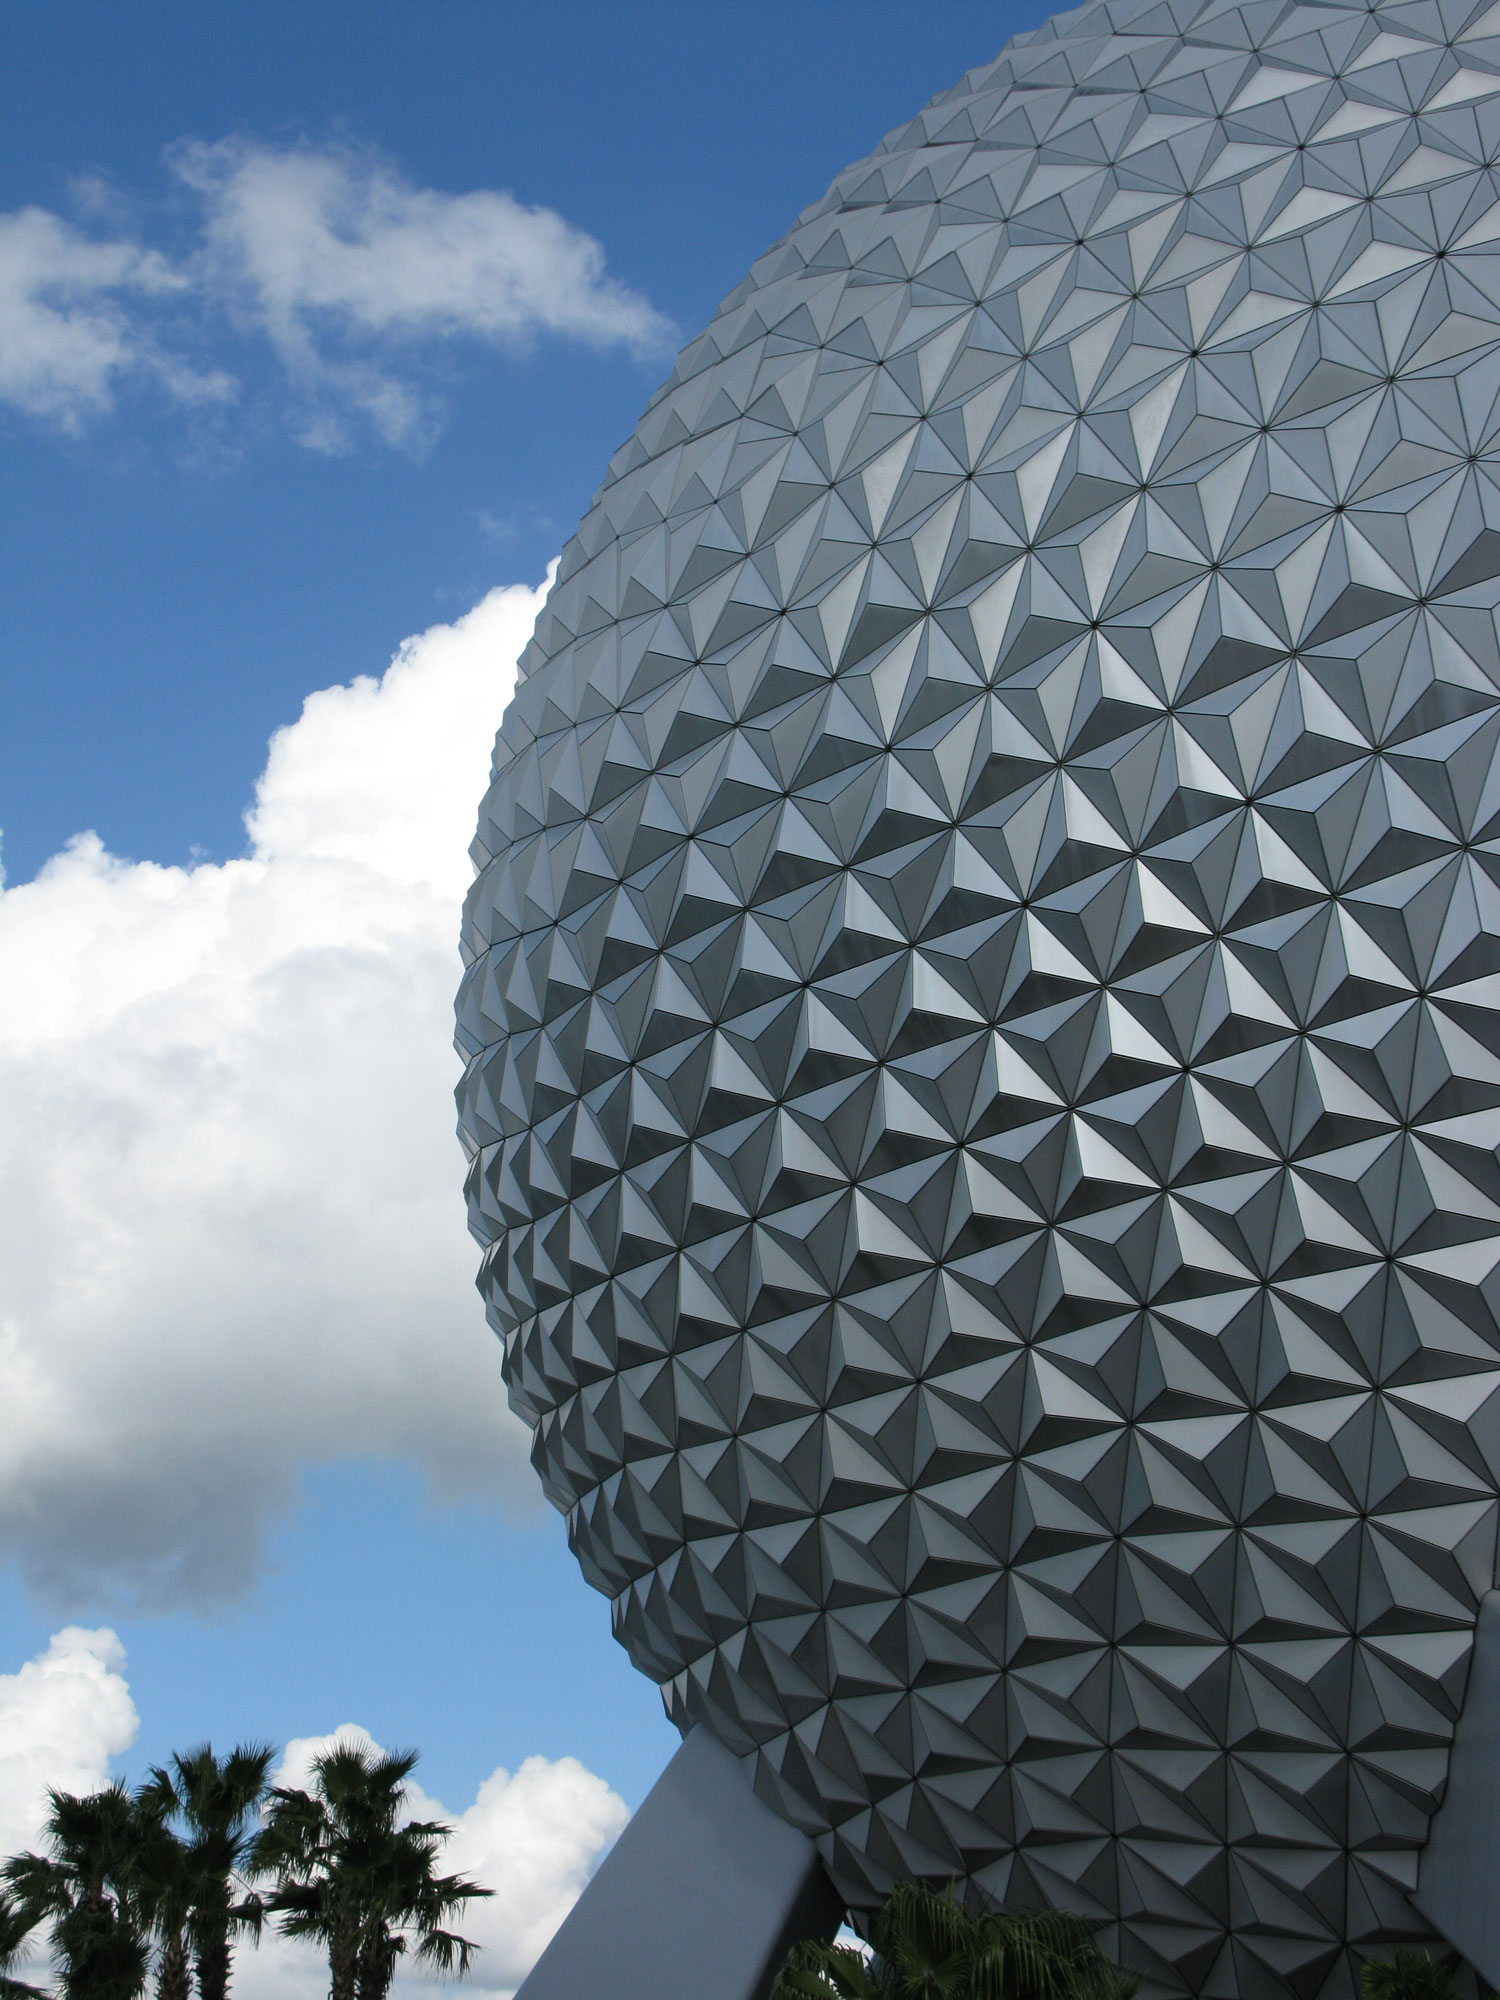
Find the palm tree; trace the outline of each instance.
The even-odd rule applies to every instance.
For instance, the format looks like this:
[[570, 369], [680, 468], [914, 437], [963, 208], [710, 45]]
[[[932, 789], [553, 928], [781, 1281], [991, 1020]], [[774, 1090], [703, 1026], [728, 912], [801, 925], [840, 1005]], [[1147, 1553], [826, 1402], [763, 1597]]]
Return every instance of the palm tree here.
[[162, 1944], [157, 2000], [188, 2000], [187, 1967], [189, 1949], [195, 1964], [200, 2000], [225, 2000], [228, 1990], [234, 1936], [242, 1929], [260, 1933], [261, 1901], [245, 1887], [256, 1837], [255, 1818], [276, 1751], [266, 1744], [242, 1745], [220, 1760], [207, 1743], [153, 1771], [141, 1794], [142, 1802], [160, 1815], [164, 1825], [180, 1819], [185, 1836], [174, 1837], [175, 1853], [163, 1849], [164, 1872], [157, 1881], [156, 1928]]
[[1395, 1951], [1393, 1960], [1368, 1960], [1362, 1970], [1361, 1985], [1363, 2000], [1457, 2000], [1458, 1986], [1451, 1962], [1433, 1960], [1426, 1951], [1402, 1946]]
[[155, 1773], [135, 1796], [140, 1823], [136, 1859], [137, 1893], [142, 1913], [158, 1945], [156, 2000], [191, 2000], [191, 1959], [186, 1933], [193, 1901], [187, 1849], [171, 1823], [176, 1809], [172, 1795], [157, 1783]]
[[136, 2000], [144, 1988], [149, 1959], [149, 1927], [142, 1909], [138, 1857], [143, 1827], [142, 1810], [123, 1784], [117, 1783], [83, 1798], [50, 1790], [46, 1834], [49, 1854], [25, 1853], [6, 1862], [3, 1873], [12, 1905], [28, 1930], [48, 1922], [66, 2000]]
[[10, 1896], [0, 1894], [0, 2000], [27, 2000], [28, 1996], [40, 1996], [42, 1989], [26, 1984], [12, 1975], [35, 1925]]
[[136, 1853], [134, 1857], [134, 1897], [141, 1923], [156, 1942], [156, 2000], [192, 2000], [192, 1963], [188, 1957], [188, 1858], [172, 1824], [172, 1803], [149, 1781], [136, 1792]]
[[276, 1787], [253, 1858], [254, 1869], [275, 1882], [265, 1908], [278, 1916], [283, 1934], [318, 1942], [330, 1957], [330, 2000], [387, 2000], [398, 1959], [411, 1947], [417, 1959], [443, 1972], [467, 1973], [476, 1945], [446, 1927], [468, 1902], [492, 1893], [461, 1877], [436, 1873], [437, 1858], [450, 1829], [439, 1822], [402, 1821], [406, 1781], [417, 1760], [416, 1753], [382, 1754], [353, 1745], [338, 1745], [314, 1760], [312, 1792]]
[[778, 1975], [771, 2000], [1130, 2000], [1140, 1981], [1112, 1966], [1100, 1950], [1093, 1925], [1067, 1912], [1022, 1913], [999, 1911], [974, 1914], [952, 1897], [915, 1882], [898, 1883], [871, 1923], [872, 1958], [852, 1947], [809, 1940], [792, 1948]]

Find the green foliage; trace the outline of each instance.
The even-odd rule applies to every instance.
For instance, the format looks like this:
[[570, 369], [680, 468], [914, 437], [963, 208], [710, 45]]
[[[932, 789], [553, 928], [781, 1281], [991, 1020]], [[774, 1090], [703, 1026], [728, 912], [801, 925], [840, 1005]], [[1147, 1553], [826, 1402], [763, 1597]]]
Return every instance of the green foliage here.
[[[398, 1962], [405, 1952], [438, 1971], [467, 1974], [476, 1946], [448, 1926], [469, 1901], [492, 1893], [461, 1877], [438, 1873], [438, 1857], [450, 1830], [437, 1822], [404, 1821], [405, 1788], [416, 1754], [381, 1756], [343, 1745], [315, 1761], [313, 1792], [274, 1789], [263, 1826], [259, 1818], [274, 1750], [252, 1743], [220, 1759], [207, 1744], [156, 1769], [134, 1795], [118, 1783], [84, 1797], [50, 1792], [45, 1853], [16, 1855], [0, 1872], [0, 2000], [25, 2000], [41, 1992], [12, 1975], [32, 1932], [46, 1925], [60, 1976], [59, 2000], [140, 2000], [155, 1953], [157, 2000], [208, 2000], [227, 2000], [234, 1940], [245, 1933], [258, 1937], [266, 1914], [274, 1911], [285, 1934], [318, 1942], [329, 1954], [333, 2000], [387, 2000]], [[275, 1891], [265, 1900], [252, 1886], [257, 1876], [271, 1876]]]
[[475, 1945], [446, 1926], [470, 1900], [492, 1893], [460, 1877], [436, 1873], [439, 1852], [451, 1829], [437, 1822], [402, 1821], [406, 1781], [417, 1759], [413, 1752], [382, 1756], [343, 1744], [315, 1760], [313, 1792], [276, 1787], [253, 1857], [254, 1869], [275, 1883], [265, 1909], [277, 1916], [283, 1934], [316, 1942], [329, 1954], [331, 2000], [386, 2000], [399, 1958], [410, 1948], [416, 1959], [443, 1972], [468, 1973]]
[[0, 1893], [0, 2000], [28, 2000], [28, 1996], [39, 1995], [41, 1990], [14, 1977], [14, 1969], [22, 1956], [35, 1925], [13, 1898]]
[[1434, 1961], [1425, 1950], [1404, 1947], [1396, 1949], [1393, 1960], [1370, 1959], [1363, 1966], [1361, 1981], [1363, 2000], [1458, 2000], [1458, 1986], [1451, 1964], [1445, 1961]]
[[[771, 2000], [1130, 2000], [1140, 1981], [1112, 1966], [1100, 1951], [1093, 1926], [1068, 1912], [969, 1912], [953, 1897], [918, 1883], [898, 1883], [871, 1924], [872, 1957], [853, 1948], [809, 1940], [794, 1947], [778, 1974]], [[1405, 2000], [1405, 1996], [1379, 1996], [1379, 2000]]]
[[153, 1770], [139, 1797], [143, 1811], [154, 1816], [157, 1832], [144, 1846], [143, 1859], [153, 1930], [160, 1944], [157, 2000], [189, 2000], [188, 1961], [195, 1965], [200, 2000], [226, 2000], [235, 1936], [244, 1931], [258, 1936], [262, 1919], [262, 1902], [250, 1891], [247, 1875], [257, 1833], [256, 1815], [275, 1753], [268, 1744], [241, 1745], [222, 1759], [206, 1744]]
[[144, 1992], [155, 1944], [158, 2000], [190, 2000], [195, 1957], [200, 2000], [226, 2000], [231, 1937], [237, 1929], [259, 1929], [260, 1905], [240, 1877], [253, 1843], [252, 1827], [273, 1753], [265, 1745], [238, 1749], [221, 1763], [207, 1746], [153, 1774], [135, 1795], [118, 1783], [82, 1797], [50, 1792], [45, 1853], [16, 1855], [2, 1869], [7, 1891], [0, 1898], [0, 2000], [37, 1991], [10, 1976], [25, 1939], [40, 1926], [47, 1926], [65, 2000], [134, 2000]]
[[140, 1864], [142, 1849], [154, 1836], [151, 1814], [119, 1783], [82, 1798], [51, 1790], [46, 1828], [47, 1854], [25, 1853], [6, 1862], [3, 1873], [11, 1904], [27, 1931], [48, 1924], [65, 2000], [135, 2000], [144, 1990], [150, 1956], [149, 1923]]

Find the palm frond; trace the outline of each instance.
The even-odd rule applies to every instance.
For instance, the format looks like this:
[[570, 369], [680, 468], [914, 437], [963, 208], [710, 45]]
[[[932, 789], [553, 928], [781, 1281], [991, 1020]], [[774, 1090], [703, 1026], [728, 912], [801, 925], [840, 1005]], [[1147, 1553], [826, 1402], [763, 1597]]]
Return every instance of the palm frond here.
[[434, 1929], [424, 1933], [413, 1954], [418, 1961], [432, 1966], [445, 1975], [456, 1971], [459, 1977], [468, 1976], [473, 1956], [481, 1949], [478, 1944], [455, 1933], [440, 1929]]
[[438, 1971], [467, 1973], [477, 1946], [450, 1927], [469, 1902], [492, 1893], [464, 1876], [438, 1874], [438, 1859], [452, 1829], [438, 1821], [402, 1821], [407, 1779], [417, 1759], [414, 1752], [379, 1753], [357, 1744], [337, 1743], [313, 1763], [311, 1791], [274, 1787], [247, 1871], [269, 1879], [270, 1891], [257, 1905], [263, 1914], [275, 1915], [283, 1934], [319, 1942], [343, 1965], [358, 1963], [358, 1993], [384, 2000], [398, 1959], [408, 1951]]
[[[1097, 1926], [1084, 1916], [1064, 1911], [973, 1910], [964, 1906], [951, 1886], [946, 1892], [922, 1882], [898, 1882], [868, 1925], [875, 1955], [868, 1961], [858, 1951], [814, 1940], [794, 1946], [779, 1971], [771, 2000], [1133, 2000], [1140, 1979], [1113, 1966], [1100, 1947]], [[1380, 1992], [1366, 1995], [1366, 2000], [1457, 2000], [1453, 1994]]]
[[865, 1955], [853, 1947], [808, 1939], [792, 1947], [777, 1976], [769, 2000], [877, 2000], [877, 1992]]
[[882, 1966], [881, 1976], [891, 1992], [915, 2000], [959, 2000], [964, 1993], [976, 1922], [951, 1892], [940, 1892], [920, 1882], [898, 1882], [871, 1927], [872, 1942]]
[[0, 1894], [0, 2000], [23, 2000], [23, 1996], [42, 1995], [43, 1989], [28, 1984], [14, 1977], [12, 1969], [22, 1956], [32, 1932], [36, 1926], [36, 1921], [21, 1904], [6, 1895]]
[[1457, 2000], [1458, 1988], [1453, 1966], [1447, 1961], [1434, 1961], [1426, 1951], [1408, 1947], [1399, 1947], [1391, 1960], [1369, 1959], [1362, 1969], [1361, 1989], [1364, 2000]]
[[28, 1851], [7, 1859], [0, 1871], [12, 1899], [27, 1919], [28, 1928], [72, 1909], [73, 1897], [68, 1872], [52, 1859]]

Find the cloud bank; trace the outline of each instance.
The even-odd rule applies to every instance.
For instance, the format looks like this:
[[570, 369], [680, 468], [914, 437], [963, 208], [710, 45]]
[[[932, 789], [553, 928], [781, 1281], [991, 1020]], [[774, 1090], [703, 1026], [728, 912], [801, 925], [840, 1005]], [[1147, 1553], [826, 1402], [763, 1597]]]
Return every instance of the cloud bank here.
[[251, 814], [246, 857], [184, 869], [120, 860], [84, 834], [27, 885], [0, 891], [0, 1102], [0, 1547], [52, 1603], [199, 1604], [242, 1589], [257, 1575], [268, 1525], [293, 1499], [301, 1466], [360, 1454], [399, 1458], [423, 1467], [439, 1490], [531, 1493], [523, 1428], [506, 1410], [496, 1350], [471, 1283], [477, 1254], [465, 1231], [452, 1107], [451, 1003], [469, 842], [494, 732], [544, 592], [497, 589], [464, 618], [406, 642], [383, 678], [320, 691], [273, 741]]
[[[481, 1784], [473, 1804], [457, 1814], [413, 1785], [409, 1790], [409, 1816], [444, 1821], [454, 1828], [442, 1865], [494, 1890], [492, 1897], [472, 1905], [461, 1929], [482, 1948], [469, 1985], [483, 1993], [509, 1994], [530, 1969], [629, 1817], [623, 1800], [576, 1759], [533, 1756], [512, 1773], [499, 1767]], [[47, 1787], [79, 1793], [102, 1786], [136, 1738], [138, 1720], [123, 1673], [125, 1653], [113, 1631], [69, 1628], [55, 1635], [44, 1653], [0, 1680], [0, 1857], [40, 1845]], [[268, 1929], [259, 1951], [243, 1945], [237, 1953], [233, 1984], [238, 2000], [324, 2000], [328, 1971], [315, 1950], [287, 1942]], [[288, 1745], [272, 1782], [308, 1786], [314, 1757], [340, 1740], [378, 1749], [364, 1728], [350, 1723], [327, 1735], [297, 1739]], [[404, 1967], [395, 1987], [397, 1995], [429, 1994], [437, 1982]], [[31, 1976], [43, 1965], [38, 1951]]]
[[389, 445], [420, 450], [441, 421], [442, 405], [419, 365], [437, 349], [463, 342], [523, 348], [542, 337], [562, 337], [650, 358], [670, 348], [674, 329], [644, 298], [608, 275], [599, 242], [546, 207], [525, 205], [503, 190], [443, 191], [413, 187], [394, 164], [373, 150], [339, 145], [275, 147], [239, 137], [212, 143], [185, 141], [168, 153], [172, 174], [195, 208], [194, 238], [174, 256], [125, 236], [92, 234], [37, 206], [0, 216], [0, 403], [73, 432], [110, 409], [127, 380], [149, 377], [178, 404], [228, 403], [240, 390], [234, 373], [199, 367], [181, 348], [186, 314], [200, 340], [216, 328], [268, 346], [280, 369], [295, 434], [312, 449], [341, 452], [367, 423]]

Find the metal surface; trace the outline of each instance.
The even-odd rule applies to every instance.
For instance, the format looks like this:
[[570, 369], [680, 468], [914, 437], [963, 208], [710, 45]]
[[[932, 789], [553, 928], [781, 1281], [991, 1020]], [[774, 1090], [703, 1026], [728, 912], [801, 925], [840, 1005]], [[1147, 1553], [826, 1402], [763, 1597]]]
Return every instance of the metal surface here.
[[759, 1789], [815, 1838], [850, 1903], [867, 1907], [895, 1871], [1100, 1915], [1110, 1948], [1164, 1985], [1249, 1996], [1349, 1991], [1359, 1949], [1424, 1931], [1407, 1898], [1446, 1767], [1480, 1598], [1495, 1583], [1500, 902], [1500, 499], [1494, 480], [1500, 334], [1500, 10], [1480, 5], [1125, 5], [1078, 11], [1018, 40], [836, 180], [686, 349], [568, 547], [500, 735], [465, 922], [461, 1112], [484, 1293], [541, 1475], [636, 1664], [755, 1769]]
[[1500, 1986], [1500, 1833], [1500, 1593], [1490, 1593], [1481, 1604], [1463, 1712], [1455, 1734], [1447, 1787], [1421, 1858], [1418, 1886], [1414, 1900], [1425, 1917], [1463, 1956], [1492, 1990]]
[[812, 1843], [754, 1795], [744, 1766], [704, 1729], [694, 1729], [683, 1743], [517, 1994], [516, 2000], [749, 2000], [763, 2000], [789, 1944], [801, 1937], [834, 1935], [843, 1912]]

